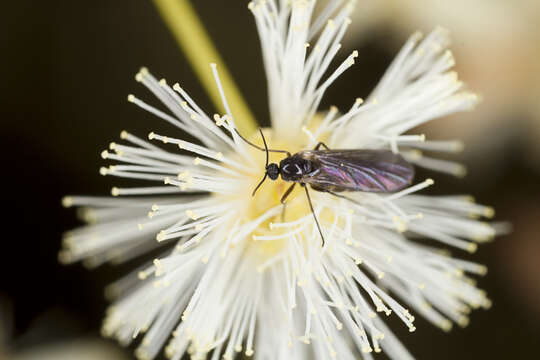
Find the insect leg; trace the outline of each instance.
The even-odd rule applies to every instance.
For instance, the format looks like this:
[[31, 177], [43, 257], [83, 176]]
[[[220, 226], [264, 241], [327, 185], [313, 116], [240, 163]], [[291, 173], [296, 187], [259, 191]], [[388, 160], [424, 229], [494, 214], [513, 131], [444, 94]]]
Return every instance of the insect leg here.
[[331, 191], [325, 191], [328, 193], [332, 195], [337, 197], [342, 198], [351, 202], [355, 204], [359, 205], [361, 204], [357, 201], [353, 199], [336, 193]]
[[281, 198], [280, 202], [283, 204], [283, 208], [281, 216], [281, 221], [284, 222], [285, 220], [286, 202], [285, 202], [287, 198], [293, 190], [296, 184], [297, 183], [293, 183], [286, 191]]
[[309, 205], [312, 213], [319, 232], [321, 237], [322, 242], [322, 246], [323, 248], [325, 244], [325, 240], [320, 227], [318, 220], [314, 211], [313, 207], [309, 193], [307, 186], [304, 185], [306, 184], [301, 184], [301, 186], [303, 186], [305, 190]]
[[293, 190], [295, 186], [297, 183], [295, 182], [288, 188], [281, 198], [280, 202], [284, 205], [287, 198]]
[[314, 150], [318, 150], [322, 145], [326, 150], [330, 150], [330, 149], [325, 143], [321, 142], [320, 142], [315, 146]]

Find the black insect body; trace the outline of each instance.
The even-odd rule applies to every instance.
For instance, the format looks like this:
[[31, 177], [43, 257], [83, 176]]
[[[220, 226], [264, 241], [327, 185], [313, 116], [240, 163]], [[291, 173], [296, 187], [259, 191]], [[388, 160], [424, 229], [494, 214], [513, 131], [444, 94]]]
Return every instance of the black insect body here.
[[388, 193], [397, 191], [402, 189], [411, 183], [414, 175], [414, 169], [411, 164], [404, 160], [402, 156], [385, 150], [308, 150], [299, 152], [282, 160], [279, 166], [279, 171], [283, 180], [308, 184], [315, 190], [329, 192], [356, 191]]
[[302, 157], [302, 151], [291, 156], [286, 158], [281, 161], [279, 167], [282, 179], [285, 181], [294, 182], [302, 182], [302, 178], [314, 175], [319, 170], [312, 161], [312, 160]]
[[[400, 155], [388, 150], [331, 150], [323, 143], [319, 143], [314, 150], [301, 151], [292, 155], [288, 151], [282, 150], [268, 149], [262, 130], [259, 128], [264, 144], [264, 149], [250, 142], [237, 132], [242, 139], [252, 146], [266, 153], [266, 160], [265, 175], [253, 191], [253, 196], [268, 176], [272, 180], [276, 180], [280, 176], [285, 181], [294, 183], [285, 192], [280, 201], [285, 204], [286, 199], [293, 190], [296, 184], [304, 187], [309, 204], [324, 245], [324, 238], [314, 211], [306, 183], [315, 191], [326, 192], [353, 202], [356, 201], [336, 193], [340, 192], [355, 191], [386, 193], [396, 192], [410, 185], [414, 177], [414, 167]], [[278, 152], [288, 154], [279, 164], [269, 163], [269, 152]], [[326, 150], [318, 150], [322, 146]]]

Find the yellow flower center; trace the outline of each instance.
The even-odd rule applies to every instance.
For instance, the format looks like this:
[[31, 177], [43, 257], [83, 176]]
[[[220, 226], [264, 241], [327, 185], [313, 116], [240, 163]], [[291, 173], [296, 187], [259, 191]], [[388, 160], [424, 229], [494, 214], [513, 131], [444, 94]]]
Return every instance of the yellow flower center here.
[[[267, 177], [253, 197], [252, 192], [265, 175], [266, 153], [247, 145], [247, 150], [251, 152], [253, 158], [260, 168], [260, 172], [254, 173], [246, 173], [246, 187], [242, 197], [243, 208], [230, 210], [236, 211], [242, 223], [254, 221], [271, 209], [277, 206], [282, 206], [280, 211], [275, 215], [262, 222], [249, 236], [250, 245], [255, 247], [256, 252], [266, 258], [275, 255], [283, 249], [286, 244], [285, 239], [267, 240], [255, 240], [252, 236], [278, 236], [295, 229], [279, 227], [272, 227], [272, 224], [283, 222], [292, 222], [312, 213], [303, 188], [297, 184], [295, 188], [287, 197], [285, 206], [281, 205], [280, 201], [283, 195], [294, 183], [283, 181], [280, 176], [275, 181]], [[297, 137], [296, 141], [284, 141], [275, 136], [271, 128], [264, 128], [263, 132], [269, 148], [289, 151], [291, 154], [306, 149], [308, 137], [303, 134]], [[281, 153], [271, 153], [269, 157], [269, 163], [278, 163], [288, 155]], [[258, 131], [247, 139], [263, 148], [263, 141]], [[299, 234], [300, 238], [304, 236]]]
[[[264, 222], [256, 230], [253, 235], [279, 235], [291, 230], [282, 228], [271, 228], [271, 223], [282, 222], [291, 222], [305, 216], [311, 212], [303, 189], [297, 184], [294, 189], [288, 196], [286, 200], [286, 204], [278, 215]], [[280, 204], [281, 199], [289, 187], [295, 183], [283, 181], [280, 176], [277, 180], [266, 179], [264, 184], [259, 188], [257, 192], [249, 201], [249, 207], [245, 215], [249, 219], [254, 219], [260, 216], [270, 209]], [[292, 154], [304, 149], [306, 145], [301, 142], [306, 137], [302, 137], [296, 142], [286, 142], [274, 136], [272, 129], [266, 127], [263, 131], [269, 148], [289, 151]], [[265, 169], [265, 153], [261, 151], [251, 148], [252, 154], [257, 162], [261, 164], [261, 173], [257, 176], [250, 176], [251, 188], [247, 192], [249, 196], [255, 187], [260, 181], [264, 175]], [[270, 241], [256, 241], [260, 246], [260, 250], [266, 255], [273, 255], [282, 250], [285, 240], [274, 240]], [[275, 163], [279, 165], [280, 161], [288, 155], [280, 153], [270, 153], [269, 163]], [[259, 133], [255, 133], [249, 140], [256, 144], [262, 144], [262, 140]]]

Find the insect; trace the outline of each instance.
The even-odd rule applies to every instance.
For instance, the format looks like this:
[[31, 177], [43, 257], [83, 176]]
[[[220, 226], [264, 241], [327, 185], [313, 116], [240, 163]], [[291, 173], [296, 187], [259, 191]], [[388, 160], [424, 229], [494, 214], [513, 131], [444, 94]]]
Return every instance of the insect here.
[[[400, 155], [388, 150], [379, 150], [357, 149], [336, 150], [328, 148], [323, 142], [319, 142], [313, 150], [305, 150], [292, 154], [285, 150], [269, 149], [261, 128], [259, 129], [263, 142], [264, 148], [254, 144], [246, 139], [237, 130], [236, 132], [244, 141], [258, 150], [265, 151], [266, 155], [265, 174], [252, 193], [253, 196], [268, 177], [274, 181], [281, 175], [282, 180], [292, 183], [282, 196], [280, 203], [284, 204], [287, 198], [298, 184], [304, 188], [309, 205], [314, 218], [324, 246], [325, 241], [318, 220], [314, 211], [307, 185], [309, 184], [312, 190], [324, 192], [353, 202], [357, 201], [337, 193], [361, 191], [365, 192], [388, 193], [396, 192], [410, 185], [414, 177], [414, 167]], [[279, 164], [269, 162], [269, 152], [283, 153], [287, 155]], [[319, 150], [322, 146], [325, 150]]]

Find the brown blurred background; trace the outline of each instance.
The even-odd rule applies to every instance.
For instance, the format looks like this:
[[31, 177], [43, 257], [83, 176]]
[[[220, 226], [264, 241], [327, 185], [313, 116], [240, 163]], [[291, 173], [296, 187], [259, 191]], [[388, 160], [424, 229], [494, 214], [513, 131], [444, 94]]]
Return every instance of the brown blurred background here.
[[[131, 268], [106, 266], [91, 272], [78, 265], [63, 267], [56, 262], [62, 231], [78, 225], [73, 212], [60, 207], [60, 198], [67, 193], [107, 194], [115, 179], [101, 177], [97, 171], [103, 163], [98, 154], [125, 129], [144, 137], [149, 131], [176, 131], [125, 101], [130, 92], [153, 103], [153, 99], [132, 77], [143, 64], [156, 74], [181, 83], [205, 110], [215, 111], [150, 1], [96, 0], [91, 2], [18, 0], [3, 3], [1, 28], [1, 85], [2, 173], [5, 180], [0, 293], [0, 359], [132, 359], [132, 349], [122, 350], [113, 342], [99, 339], [99, 327], [107, 304], [102, 295], [104, 286]], [[347, 108], [356, 96], [366, 97], [409, 34], [417, 29], [428, 32], [438, 24], [452, 30], [458, 74], [485, 99], [476, 111], [440, 120], [418, 130], [433, 138], [463, 137], [467, 150], [456, 158], [468, 165], [469, 175], [461, 180], [438, 174], [428, 174], [437, 181], [431, 193], [473, 193], [479, 202], [495, 206], [498, 219], [512, 221], [514, 232], [482, 247], [471, 257], [454, 250], [454, 255], [471, 258], [489, 266], [489, 274], [478, 281], [494, 301], [492, 310], [473, 312], [469, 327], [446, 334], [418, 318], [417, 331], [411, 335], [397, 322], [391, 322], [395, 331], [418, 359], [536, 359], [540, 327], [540, 110], [540, 7], [538, 0], [496, 1], [360, 0], [341, 58], [355, 47], [361, 53], [356, 65], [335, 83], [323, 104]], [[268, 124], [265, 81], [254, 23], [245, 1], [193, 1], [259, 122]]]

